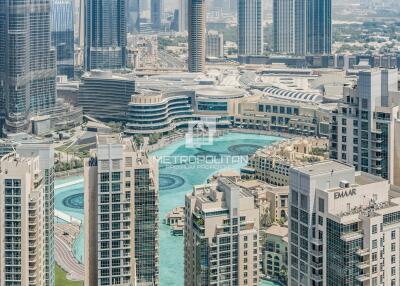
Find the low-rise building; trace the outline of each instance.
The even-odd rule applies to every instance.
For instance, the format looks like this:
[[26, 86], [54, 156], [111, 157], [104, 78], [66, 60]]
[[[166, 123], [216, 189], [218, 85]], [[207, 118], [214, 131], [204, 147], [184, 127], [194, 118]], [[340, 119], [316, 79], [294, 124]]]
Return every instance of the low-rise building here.
[[134, 93], [128, 106], [128, 111], [125, 119], [126, 123], [125, 133], [130, 134], [151, 134], [168, 132], [184, 126], [188, 126], [188, 121], [194, 120], [192, 105], [190, 96], [179, 93], [166, 93], [156, 90], [145, 89], [147, 90], [141, 90]]
[[120, 75], [114, 74], [110, 71], [92, 70], [91, 72], [85, 73], [82, 77], [82, 81], [79, 87], [78, 103], [83, 109], [84, 114], [100, 120], [109, 121], [125, 121], [130, 100], [135, 91], [135, 81], [132, 74], [124, 75]]
[[275, 224], [262, 231], [263, 241], [262, 250], [263, 248], [262, 259], [262, 267], [264, 275], [272, 279], [281, 281], [286, 282], [287, 277], [288, 257], [288, 227], [284, 225]]
[[310, 137], [306, 138], [301, 137], [285, 141], [278, 142], [267, 147], [266, 148], [257, 150], [249, 159], [247, 166], [241, 169], [241, 177], [244, 179], [256, 179], [278, 186], [285, 186], [289, 185], [289, 169], [294, 166], [298, 166], [306, 164], [310, 162], [321, 161], [328, 157], [328, 139], [320, 138], [314, 138]]
[[289, 186], [275, 186], [259, 180], [253, 179], [241, 179], [239, 173], [228, 171], [224, 171], [213, 176], [210, 181], [214, 183], [220, 178], [224, 177], [229, 179], [234, 184], [242, 189], [250, 192], [254, 197], [254, 202], [260, 213], [260, 227], [266, 227], [275, 222], [284, 223], [288, 217], [288, 202]]
[[322, 136], [329, 136], [330, 118], [330, 114], [336, 105], [294, 100], [286, 98], [269, 96], [263, 94], [257, 93], [254, 96], [247, 97], [240, 102], [238, 108], [238, 113], [235, 117], [234, 126], [241, 128], [273, 131], [294, 134]]

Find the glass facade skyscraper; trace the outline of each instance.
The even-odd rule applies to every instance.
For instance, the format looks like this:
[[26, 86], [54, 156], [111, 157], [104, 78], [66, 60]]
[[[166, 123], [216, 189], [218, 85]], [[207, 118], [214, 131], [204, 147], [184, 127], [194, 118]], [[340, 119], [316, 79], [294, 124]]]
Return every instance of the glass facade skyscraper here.
[[238, 3], [238, 55], [261, 55], [263, 52], [263, 16], [262, 18], [263, 10], [262, 0], [239, 0]]
[[0, 96], [4, 101], [5, 129], [9, 133], [28, 131], [30, 114], [54, 106], [56, 97], [55, 82], [56, 71], [55, 64], [55, 51], [51, 49], [50, 36], [50, 0], [32, 0], [10, 1], [0, 0]]
[[112, 70], [125, 68], [127, 52], [126, 50], [127, 36], [127, 12], [128, 4], [125, 0], [115, 1], [85, 0], [85, 69], [89, 71], [93, 69], [110, 69]]
[[332, 0], [308, 0], [307, 7], [307, 54], [331, 54], [332, 30]]
[[322, 55], [331, 53], [332, 31], [332, 4], [331, 0], [273, 0], [273, 32], [274, 52], [301, 55]]
[[57, 59], [57, 75], [67, 75], [69, 79], [74, 77], [74, 18], [73, 5], [72, 0], [53, 0], [52, 4], [51, 23], [51, 40], [52, 46], [56, 49]]
[[161, 21], [162, 5], [161, 1], [163, 0], [151, 0], [151, 19], [153, 31], [158, 31], [161, 27]]

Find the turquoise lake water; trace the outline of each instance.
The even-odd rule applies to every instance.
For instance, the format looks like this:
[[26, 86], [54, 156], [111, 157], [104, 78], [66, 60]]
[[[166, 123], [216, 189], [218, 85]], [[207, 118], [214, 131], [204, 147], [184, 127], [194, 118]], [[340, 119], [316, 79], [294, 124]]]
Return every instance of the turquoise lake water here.
[[[167, 212], [178, 206], [183, 206], [185, 194], [192, 190], [193, 185], [205, 183], [212, 174], [229, 169], [238, 170], [246, 164], [247, 154], [251, 154], [257, 149], [283, 139], [278, 137], [248, 134], [231, 133], [217, 138], [211, 145], [203, 145], [197, 148], [186, 147], [183, 140], [157, 151], [151, 154], [160, 158], [160, 172], [159, 176], [160, 184], [160, 221], [164, 218]], [[183, 286], [183, 267], [184, 263], [183, 254], [183, 237], [170, 236], [170, 227], [160, 223], [160, 286]], [[72, 177], [65, 179], [57, 180], [56, 185], [55, 205], [57, 209], [73, 217], [83, 220], [83, 184], [82, 177]], [[79, 261], [83, 261], [83, 231], [74, 244], [74, 255]], [[264, 281], [261, 285], [269, 286], [276, 284]], [[65, 186], [64, 184], [74, 182], [74, 184]], [[64, 187], [56, 187], [64, 185]]]

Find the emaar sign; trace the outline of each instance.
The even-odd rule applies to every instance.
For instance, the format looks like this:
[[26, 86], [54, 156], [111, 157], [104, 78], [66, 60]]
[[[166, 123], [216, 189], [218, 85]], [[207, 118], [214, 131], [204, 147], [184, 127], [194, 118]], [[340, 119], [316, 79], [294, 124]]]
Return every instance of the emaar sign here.
[[356, 195], [356, 189], [348, 189], [350, 190], [346, 190], [335, 192], [334, 195], [334, 199], [346, 198], [347, 197]]

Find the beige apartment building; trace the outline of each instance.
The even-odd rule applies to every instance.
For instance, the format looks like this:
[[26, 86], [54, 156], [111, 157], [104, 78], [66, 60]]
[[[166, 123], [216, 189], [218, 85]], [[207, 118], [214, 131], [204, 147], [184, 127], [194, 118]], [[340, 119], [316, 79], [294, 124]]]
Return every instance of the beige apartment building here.
[[185, 286], [200, 285], [259, 285], [259, 260], [260, 254], [259, 231], [259, 211], [254, 202], [254, 198], [251, 192], [242, 189], [228, 178], [219, 178], [216, 183], [195, 186], [192, 192], [186, 195], [185, 204], [185, 240], [184, 244], [185, 260]]
[[0, 207], [1, 211], [0, 220], [0, 265], [1, 269], [0, 274], [0, 285], [29, 285], [42, 286], [49, 285], [48, 276], [46, 265], [46, 256], [47, 250], [46, 246], [45, 191], [45, 182], [44, 173], [40, 169], [40, 161], [39, 156], [23, 157], [14, 153], [10, 153], [1, 158], [0, 163]]
[[255, 154], [250, 157], [247, 166], [241, 169], [241, 177], [244, 179], [256, 179], [278, 186], [287, 186], [289, 183], [289, 169], [294, 166], [299, 166], [310, 163], [310, 162], [321, 161], [328, 157], [329, 145], [328, 139], [307, 137], [308, 138], [296, 138], [289, 140], [276, 143], [265, 148], [257, 150]]
[[97, 135], [97, 149], [93, 150], [90, 158], [86, 160], [84, 169], [85, 187], [84, 201], [85, 205], [85, 285], [95, 286], [100, 285], [159, 285], [159, 228], [158, 163], [142, 150], [138, 150], [130, 139], [123, 139], [118, 135]]
[[308, 285], [376, 285], [395, 286], [400, 285], [400, 261], [399, 256], [400, 244], [399, 240], [400, 230], [400, 193], [398, 188], [390, 185], [386, 179], [363, 172], [357, 172], [353, 166], [335, 161], [326, 161], [293, 168], [290, 173], [289, 254], [289, 286]]

